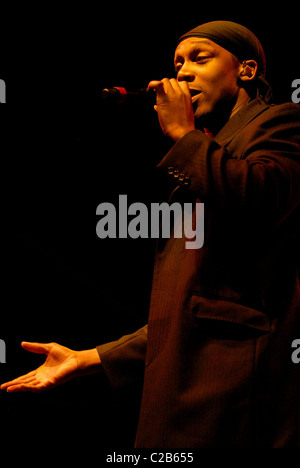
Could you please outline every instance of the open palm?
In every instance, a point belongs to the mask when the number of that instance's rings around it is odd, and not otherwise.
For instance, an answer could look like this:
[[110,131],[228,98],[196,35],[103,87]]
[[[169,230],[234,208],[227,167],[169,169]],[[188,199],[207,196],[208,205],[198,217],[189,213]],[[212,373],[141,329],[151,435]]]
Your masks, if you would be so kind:
[[74,377],[79,370],[77,355],[77,352],[56,343],[35,343],[23,342],[22,347],[30,352],[47,355],[47,358],[43,365],[42,365],[35,370],[2,385],[0,389],[7,390],[7,392],[24,391],[39,392],[55,386],[68,380]]

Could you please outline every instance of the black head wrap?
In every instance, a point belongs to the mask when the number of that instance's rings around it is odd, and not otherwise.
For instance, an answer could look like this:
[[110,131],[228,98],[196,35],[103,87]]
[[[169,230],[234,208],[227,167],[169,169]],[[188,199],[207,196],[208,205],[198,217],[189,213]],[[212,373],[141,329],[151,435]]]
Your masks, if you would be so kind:
[[266,61],[264,51],[260,42],[258,39],[250,30],[243,26],[234,22],[228,21],[212,21],[214,22],[205,23],[189,31],[179,38],[178,43],[189,37],[201,37],[209,39],[222,47],[237,57],[240,62],[251,59],[256,61],[258,66],[257,74],[255,78],[255,82],[258,93],[266,102],[270,102],[272,95],[272,91],[271,87],[265,78],[266,68]]

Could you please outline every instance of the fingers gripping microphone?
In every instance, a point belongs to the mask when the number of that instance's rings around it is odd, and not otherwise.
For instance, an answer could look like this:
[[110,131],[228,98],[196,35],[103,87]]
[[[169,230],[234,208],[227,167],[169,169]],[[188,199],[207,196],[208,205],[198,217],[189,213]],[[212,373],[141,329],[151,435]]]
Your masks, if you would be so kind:
[[122,87],[114,87],[110,88],[104,88],[101,92],[101,97],[105,102],[112,103],[122,104],[123,103],[155,103],[156,95],[154,91],[150,89],[151,90],[144,89],[140,89],[133,91],[129,91]]

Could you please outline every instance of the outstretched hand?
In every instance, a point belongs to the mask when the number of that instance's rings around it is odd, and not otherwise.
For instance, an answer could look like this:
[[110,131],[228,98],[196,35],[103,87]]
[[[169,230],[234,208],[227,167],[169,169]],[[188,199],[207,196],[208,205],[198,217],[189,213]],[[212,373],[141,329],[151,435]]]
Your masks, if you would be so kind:
[[19,391],[23,392],[27,391],[34,392],[39,392],[65,382],[81,374],[83,370],[81,364],[81,355],[84,351],[80,352],[69,349],[56,343],[42,343],[22,342],[22,347],[26,350],[35,353],[47,355],[46,361],[39,367],[35,370],[1,385],[1,389],[10,392],[15,392]]

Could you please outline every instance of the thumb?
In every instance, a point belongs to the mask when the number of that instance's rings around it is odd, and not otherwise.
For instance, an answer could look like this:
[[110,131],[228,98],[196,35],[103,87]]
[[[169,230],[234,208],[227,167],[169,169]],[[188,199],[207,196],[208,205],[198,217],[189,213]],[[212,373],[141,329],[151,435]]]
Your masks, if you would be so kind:
[[22,341],[21,344],[22,348],[30,352],[36,353],[39,354],[44,354],[48,355],[49,351],[50,351],[51,345],[50,343],[44,343],[28,342]]
[[163,86],[163,85],[162,81],[154,80],[150,82],[149,83],[147,89],[148,92],[150,89],[154,89],[152,90],[157,91],[157,89]]

